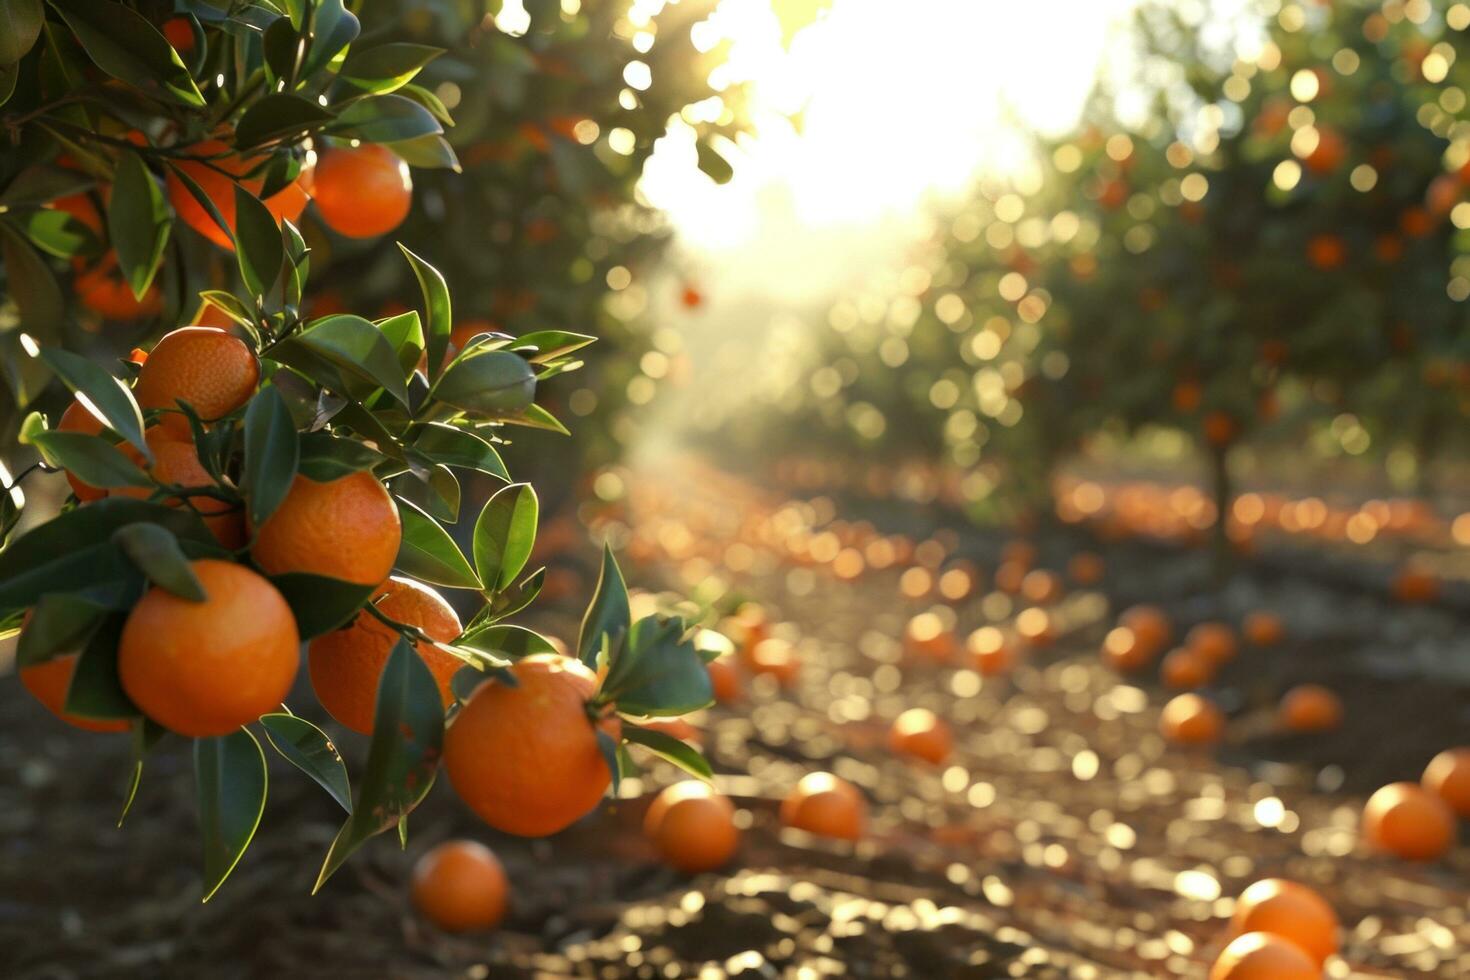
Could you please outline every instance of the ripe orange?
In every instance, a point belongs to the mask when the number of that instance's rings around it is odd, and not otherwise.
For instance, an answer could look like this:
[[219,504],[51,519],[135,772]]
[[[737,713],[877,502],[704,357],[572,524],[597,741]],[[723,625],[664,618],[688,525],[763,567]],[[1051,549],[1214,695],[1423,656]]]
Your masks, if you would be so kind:
[[1160,672],[1161,679],[1165,686],[1176,689],[1191,690],[1204,686],[1213,679],[1215,668],[1213,663],[1198,651],[1187,648],[1177,648],[1168,654],[1161,663]]
[[[103,428],[102,422],[74,398],[60,418],[56,427],[58,431],[79,432],[94,435],[100,434]],[[84,503],[105,497],[109,491],[103,488],[94,487],[82,481],[68,471],[65,475],[77,499]]]
[[1320,964],[1337,951],[1338,945],[1339,922],[1333,909],[1321,895],[1306,886],[1284,879],[1270,878],[1257,881],[1245,889],[1237,900],[1231,924],[1231,936],[1238,936],[1255,932],[1267,933],[1289,941],[1311,956]]
[[163,310],[163,295],[156,282],[150,285],[141,299],[136,297],[120,271],[116,253],[110,250],[91,266],[82,267],[79,260],[73,286],[78,302],[86,308],[106,320],[129,321],[155,316]]
[[905,629],[904,638],[905,645],[910,653],[926,659],[941,662],[947,661],[954,656],[956,643],[952,633],[937,614],[932,612],[925,612],[916,615],[910,619]]
[[[187,148],[191,156],[209,159],[207,163],[199,159],[177,159],[175,164],[198,185],[215,206],[232,231],[236,225],[235,185],[237,181],[257,197],[265,182],[260,178],[238,179],[258,164],[259,160],[242,158],[220,139],[209,139]],[[169,200],[178,217],[200,234],[222,248],[233,250],[233,243],[178,177],[171,170],[167,175]],[[298,179],[263,202],[278,223],[284,218],[296,222],[309,200],[306,189],[311,178],[307,170]]]
[[1219,740],[1223,732],[1224,718],[1218,707],[1208,700],[1196,694],[1186,693],[1175,697],[1165,706],[1160,716],[1160,731],[1166,739],[1180,744],[1193,745],[1213,744]]
[[991,626],[977,628],[967,637],[966,648],[972,657],[976,669],[984,676],[998,676],[1008,673],[1014,666],[1016,658],[1014,651],[1000,630]]
[[1234,418],[1225,412],[1216,410],[1207,413],[1202,422],[1203,433],[1208,443],[1213,446],[1224,447],[1235,441],[1239,434],[1239,427]]
[[377,585],[387,578],[398,555],[402,528],[395,503],[384,486],[369,471],[358,471],[331,481],[317,482],[299,474],[276,511],[256,531],[252,552],[253,559],[267,574],[308,573],[366,585]]
[[1339,167],[1347,156],[1348,149],[1345,140],[1334,130],[1319,126],[1318,131],[1319,138],[1316,147],[1303,161],[1307,169],[1315,175],[1321,176],[1331,173]]
[[493,928],[502,920],[506,909],[508,888],[506,875],[500,862],[488,847],[472,840],[449,840],[435,847],[422,855],[415,864],[412,875],[411,895],[414,904],[422,914],[441,929],[454,932]]
[[1028,570],[1025,565],[1017,561],[1006,561],[998,565],[992,577],[992,583],[997,590],[1009,595],[1015,595],[1020,593]]
[[[189,404],[204,422],[219,419],[243,405],[255,391],[260,375],[260,366],[254,354],[244,342],[220,328],[190,326],[173,330],[158,341],[141,367],[135,387],[136,400],[143,409],[176,409],[179,401]],[[182,438],[191,437],[191,429],[185,416],[175,410],[160,415],[159,423]]]
[[788,687],[796,682],[800,673],[801,662],[789,642],[779,637],[768,637],[755,645],[750,654],[750,668],[754,674],[768,674],[775,677],[783,687]]
[[19,672],[20,680],[30,693],[45,707],[63,721],[78,728],[96,732],[120,732],[129,730],[131,724],[124,719],[105,721],[89,719],[64,711],[64,705],[79,656],[76,652],[57,656],[49,660],[21,668]]
[[1470,818],[1470,746],[1444,750],[1433,758],[1424,772],[1421,783],[1426,789],[1440,797],[1460,816]]
[[782,822],[788,826],[819,835],[855,841],[862,837],[867,819],[867,804],[861,793],[849,783],[825,771],[805,774],[782,803],[780,813]]
[[1026,573],[1022,580],[1020,591],[1022,596],[1033,603],[1044,605],[1054,602],[1061,597],[1063,590],[1061,581],[1053,572],[1043,569],[1036,569]]
[[[154,464],[148,472],[159,483],[190,488],[216,486],[215,482],[199,459],[194,443],[189,438],[178,438],[175,433],[159,425],[152,425],[145,432],[145,440],[154,457]],[[232,549],[241,547],[245,540],[243,513],[225,501],[203,496],[187,497],[189,506],[198,513],[224,547]],[[109,490],[109,495],[147,499],[151,494],[151,487],[120,487]],[[140,465],[144,464],[142,456],[130,446],[123,451]],[[183,506],[186,498],[172,497],[164,499],[169,506]]]
[[[400,634],[364,609],[349,626],[314,638],[308,647],[308,666],[313,688],[324,708],[341,724],[364,735],[372,732],[377,694],[383,668]],[[391,577],[375,599],[377,609],[390,619],[419,628],[433,640],[449,643],[461,633],[461,623],[453,608],[434,590],[411,579]],[[416,643],[416,650],[433,675],[446,710],[455,700],[450,687],[451,678],[465,662],[425,641]]]
[[1434,573],[1420,568],[1406,567],[1398,572],[1392,584],[1392,593],[1399,601],[1410,604],[1420,604],[1432,602],[1439,596],[1439,579]]
[[1172,625],[1166,614],[1156,606],[1148,605],[1136,605],[1124,611],[1118,618],[1118,625],[1126,627],[1133,632],[1136,641],[1147,651],[1145,655],[1149,660],[1159,653],[1171,640],[1173,633]]
[[740,698],[742,685],[739,670],[734,661],[734,657],[724,656],[711,661],[706,665],[710,677],[713,693],[716,700],[722,703],[734,702]]
[[1454,816],[1448,804],[1438,796],[1415,783],[1399,782],[1381,787],[1369,798],[1363,812],[1361,830],[1364,840],[1374,848],[1411,860],[1432,860],[1445,852],[1453,842],[1456,830]]
[[1080,552],[1072,557],[1068,563],[1067,569],[1069,577],[1078,585],[1087,586],[1094,585],[1101,581],[1105,573],[1106,567],[1104,560],[1101,556],[1093,552]]
[[[612,781],[586,707],[595,692],[596,676],[579,661],[550,654],[527,656],[509,668],[518,683],[514,688],[491,678],[480,685],[463,706],[447,731],[444,748],[445,769],[455,790],[473,811],[494,828],[523,836],[542,836],[557,832],[594,809]],[[615,738],[620,730],[616,716],[599,723],[603,731]]]
[[1185,638],[1185,647],[1199,654],[1216,667],[1234,658],[1237,651],[1237,642],[1233,630],[1225,624],[1216,622],[1205,622],[1197,625],[1190,630]]
[[1209,973],[1209,980],[1320,980],[1321,974],[1319,967],[1306,952],[1287,940],[1264,932],[1253,932],[1236,937],[1221,953]]
[[647,810],[644,822],[644,834],[655,844],[666,863],[687,874],[716,870],[726,865],[738,849],[740,834],[734,823],[734,807],[727,798],[702,781],[686,780],[662,790]]
[[412,200],[412,181],[407,164],[387,148],[376,144],[363,144],[358,147],[326,150],[320,157],[313,176],[313,197],[323,222],[334,231],[351,238],[371,238],[387,233],[397,227],[408,214]]
[[190,563],[208,598],[197,604],[153,586],[135,606],[124,624],[118,650],[118,670],[123,689],[143,713],[169,730],[191,737],[225,735],[278,707],[292,686],[299,664],[299,635],[289,605],[268,581],[244,565],[204,558]]
[[1117,626],[1110,630],[1104,639],[1101,652],[1104,662],[1113,669],[1123,673],[1134,672],[1142,669],[1152,662],[1156,651],[1152,646],[1141,642],[1133,630],[1125,626]]
[[947,723],[925,708],[911,708],[900,714],[891,725],[888,740],[890,750],[897,754],[919,758],[936,765],[941,764],[951,753],[953,741],[951,732]]
[[1282,697],[1278,711],[1278,718],[1283,728],[1298,732],[1326,731],[1339,727],[1343,714],[1343,704],[1334,692],[1322,686],[1313,684],[1302,684],[1291,689]]
[[1266,611],[1257,611],[1247,615],[1242,624],[1242,632],[1248,641],[1255,646],[1274,646],[1283,641],[1285,632],[1284,625],[1280,617],[1274,613]]

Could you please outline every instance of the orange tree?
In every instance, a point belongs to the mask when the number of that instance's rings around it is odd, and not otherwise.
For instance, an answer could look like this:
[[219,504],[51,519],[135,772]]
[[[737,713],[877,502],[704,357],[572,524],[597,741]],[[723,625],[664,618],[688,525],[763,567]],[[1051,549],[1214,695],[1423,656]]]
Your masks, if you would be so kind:
[[[342,804],[348,816],[325,858],[318,885],[370,837],[405,822],[431,786],[443,754],[456,788],[486,820],[515,833],[548,833],[583,815],[629,762],[622,743],[637,742],[702,776],[709,767],[685,745],[632,719],[683,713],[711,701],[704,658],[681,619],[656,616],[632,622],[622,578],[609,552],[571,657],[545,637],[510,621],[537,597],[545,572],[528,570],[540,506],[534,489],[511,480],[498,451],[508,426],[547,427],[542,385],[579,366],[577,352],[593,338],[567,331],[483,332],[454,341],[450,291],[438,269],[406,247],[399,251],[420,287],[418,308],[371,320],[348,312],[304,314],[312,254],[294,221],[315,137],[361,141],[322,152],[381,157],[375,139],[417,160],[439,148],[443,121],[406,87],[430,51],[355,44],[361,25],[340,3],[175,5],[6,1],[7,47],[0,49],[10,141],[0,161],[6,207],[0,221],[12,322],[3,335],[19,445],[8,445],[0,512],[0,632],[17,635],[16,656],[23,684],[59,718],[89,730],[133,733],[132,799],[152,747],[167,736],[192,739],[204,849],[205,896],[213,895],[252,839],[264,804],[267,770],[259,736]],[[186,325],[116,361],[68,350],[78,335],[49,258],[87,261],[101,253],[115,265],[122,295],[143,305],[163,281],[162,308],[196,308],[221,325]],[[355,792],[331,738],[284,706],[309,640],[317,695],[337,721],[371,736]],[[72,491],[60,510],[17,533],[28,482],[51,470],[65,472]],[[498,483],[473,522],[468,556],[447,532],[462,512],[461,475],[482,474]],[[193,234],[217,243],[230,266],[227,286],[191,294]],[[511,792],[541,798],[534,823],[484,801]],[[482,602],[464,626],[433,587],[462,590]],[[497,722],[488,704],[539,729],[535,750]],[[64,412],[42,410],[55,388],[72,394]],[[402,186],[402,167],[390,159],[385,187]]]

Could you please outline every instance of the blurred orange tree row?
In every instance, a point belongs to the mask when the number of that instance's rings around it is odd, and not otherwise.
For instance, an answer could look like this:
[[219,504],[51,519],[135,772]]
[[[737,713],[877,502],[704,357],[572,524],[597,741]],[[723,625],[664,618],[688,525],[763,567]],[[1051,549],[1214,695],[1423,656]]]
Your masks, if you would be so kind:
[[1176,5],[1147,5],[1136,15],[1136,50],[1099,83],[1074,134],[1036,141],[1035,164],[1005,178],[988,178],[898,276],[834,306],[801,398],[782,405],[826,420],[826,426],[786,426],[791,435],[868,452],[928,455],[980,474],[968,486],[983,509],[1023,507],[1042,498],[1058,460],[1082,447],[1119,443],[1148,427],[1183,433],[1212,468],[1218,507],[1229,506],[1231,451],[1244,443],[1311,444],[1348,457],[1410,447],[1422,460],[1462,443],[1470,380],[1463,302],[1470,294],[1469,134],[1462,58],[1470,6],[1390,3],[1261,4],[1231,32],[1209,30]]

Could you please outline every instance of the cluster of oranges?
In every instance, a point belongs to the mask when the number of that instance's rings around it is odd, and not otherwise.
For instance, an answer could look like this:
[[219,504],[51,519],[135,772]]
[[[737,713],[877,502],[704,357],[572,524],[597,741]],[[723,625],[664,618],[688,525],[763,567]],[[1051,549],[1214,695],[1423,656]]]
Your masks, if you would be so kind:
[[1321,977],[1325,961],[1338,951],[1340,925],[1335,911],[1319,893],[1304,885],[1277,877],[1253,882],[1236,900],[1227,942],[1212,967],[1209,980],[1316,980]]

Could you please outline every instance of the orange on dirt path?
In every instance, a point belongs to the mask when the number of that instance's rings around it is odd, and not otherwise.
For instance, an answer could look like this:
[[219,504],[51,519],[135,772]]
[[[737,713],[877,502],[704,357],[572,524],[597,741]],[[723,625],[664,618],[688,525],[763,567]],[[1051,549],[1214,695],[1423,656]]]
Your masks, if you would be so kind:
[[1392,595],[1401,602],[1408,604],[1421,604],[1433,602],[1438,598],[1440,591],[1439,577],[1432,572],[1421,568],[1405,567],[1398,572],[1391,586]]
[[1320,964],[1337,951],[1340,927],[1336,913],[1324,898],[1311,888],[1286,879],[1270,878],[1257,881],[1246,888],[1237,900],[1231,924],[1231,936],[1237,936],[1255,932],[1268,933],[1289,941],[1303,950]]
[[1216,667],[1233,659],[1237,652],[1237,641],[1234,631],[1226,624],[1215,622],[1198,623],[1187,633],[1184,643],[1185,647],[1199,654]]
[[1273,646],[1281,643],[1285,636],[1285,629],[1281,618],[1274,613],[1266,611],[1257,611],[1247,615],[1242,624],[1242,633],[1250,644],[1261,647]]
[[118,651],[118,670],[123,689],[143,713],[169,730],[191,737],[225,735],[279,706],[292,686],[299,664],[299,636],[291,609],[269,581],[241,564],[204,558],[190,563],[208,598],[196,603],[153,586],[130,612],[122,631]]
[[687,875],[716,870],[728,864],[739,846],[740,834],[734,823],[735,810],[730,800],[702,781],[686,780],[668,787],[660,792],[645,814],[644,833],[655,845],[664,861]]
[[376,585],[387,579],[398,554],[402,532],[397,506],[384,486],[369,471],[360,471],[323,483],[298,474],[278,509],[257,529],[251,553],[254,560],[267,574],[308,573],[365,585]]
[[[190,488],[218,486],[199,458],[195,444],[190,439],[177,437],[175,433],[159,425],[152,425],[145,431],[145,441],[154,457],[154,463],[148,473],[159,483]],[[223,547],[233,549],[241,547],[245,541],[243,512],[226,501],[200,496],[187,498],[189,506],[198,513]],[[145,487],[118,487],[110,490],[108,495],[147,499],[153,490]],[[143,456],[130,446],[123,450],[136,464],[143,465]],[[169,506],[184,506],[185,498],[171,496],[163,501]]]
[[[308,650],[308,667],[313,688],[321,704],[339,723],[361,734],[371,734],[380,679],[389,654],[401,635],[368,611],[360,611],[350,626],[321,635],[310,642]],[[437,591],[407,578],[391,577],[375,599],[376,608],[387,618],[419,628],[433,640],[446,643],[456,639],[462,628],[458,615]],[[426,641],[419,641],[415,648],[434,678],[446,710],[455,700],[449,683],[464,661]]]
[[953,738],[948,724],[926,708],[911,708],[900,714],[891,725],[888,738],[889,749],[895,753],[921,759],[935,765],[943,763],[953,749]]
[[312,179],[312,195],[323,222],[338,233],[350,238],[373,238],[393,230],[405,219],[412,203],[412,181],[407,164],[390,150],[377,144],[363,144],[357,147],[325,150],[318,161]]
[[1159,724],[1161,734],[1170,741],[1186,745],[1209,745],[1220,741],[1224,726],[1224,716],[1217,706],[1202,696],[1190,692],[1174,697],[1161,712]]
[[1106,567],[1104,559],[1099,555],[1093,552],[1080,552],[1070,559],[1067,566],[1067,573],[1074,583],[1083,586],[1090,586],[1099,583],[1105,575]]
[[1173,637],[1173,627],[1167,615],[1158,607],[1150,605],[1136,605],[1124,611],[1118,618],[1118,625],[1131,629],[1136,640],[1146,652],[1145,656],[1150,660],[1164,649]]
[[508,891],[507,877],[499,860],[487,846],[473,840],[450,840],[436,846],[422,855],[414,865],[411,888],[412,900],[418,911],[442,930],[458,932],[492,928],[500,922],[506,911]]
[[1344,710],[1340,698],[1330,690],[1317,684],[1302,684],[1291,689],[1282,697],[1278,710],[1278,719],[1283,728],[1297,732],[1317,732],[1335,729],[1340,726]]
[[1433,758],[1425,770],[1421,782],[1426,789],[1438,796],[1462,817],[1470,818],[1470,746],[1444,750]]
[[1252,932],[1237,937],[1226,946],[1211,969],[1208,980],[1321,980],[1321,970],[1308,953],[1286,939],[1263,932]]
[[818,835],[854,841],[860,839],[865,830],[867,818],[867,802],[859,791],[850,783],[825,771],[805,774],[782,803],[780,813],[782,822],[788,826]]
[[[259,163],[257,159],[244,159],[221,140],[211,139],[187,148],[191,156],[203,159],[177,159],[175,165],[195,182],[214,205],[232,232],[236,226],[235,184],[237,180],[245,189],[258,196],[265,183],[261,177],[239,179]],[[194,230],[218,246],[233,251],[233,243],[177,175],[171,169],[166,177],[170,203],[180,218]],[[263,202],[278,224],[284,218],[296,222],[309,201],[306,187],[310,180],[310,174],[305,172],[298,179]]]
[[1126,626],[1117,626],[1110,630],[1104,638],[1101,652],[1102,658],[1109,667],[1122,673],[1136,672],[1144,668],[1153,661],[1157,651],[1152,645],[1142,642],[1133,630]]
[[[493,828],[523,836],[543,836],[560,831],[594,809],[612,780],[586,707],[595,692],[596,678],[592,671],[576,660],[548,653],[525,657],[509,668],[517,683],[514,688],[490,678],[471,694],[447,731],[444,748],[445,769],[455,790],[470,808]],[[615,738],[621,729],[613,716],[600,723],[601,730]]]
[[185,416],[177,411],[177,402],[185,402],[206,422],[221,418],[244,404],[254,392],[260,377],[260,366],[254,354],[243,341],[220,328],[190,326],[173,330],[160,339],[141,366],[135,386],[135,397],[143,409],[174,409],[160,416],[159,423],[181,438],[191,438],[191,429]]
[[1179,648],[1172,651],[1165,657],[1160,666],[1160,677],[1165,686],[1178,690],[1192,690],[1207,685],[1214,677],[1215,667],[1213,662],[1196,650],[1187,648]]
[[957,646],[953,633],[937,613],[925,612],[916,615],[909,620],[904,633],[904,645],[910,653],[920,658],[936,662],[946,662],[953,658]]
[[[104,428],[103,423],[77,400],[75,398],[62,414],[56,427],[58,431],[78,432],[90,435],[99,435]],[[107,496],[108,491],[86,483],[67,470],[66,478],[78,500],[85,503]]]
[[1362,837],[1372,847],[1408,860],[1427,861],[1439,857],[1453,844],[1456,830],[1454,814],[1447,803],[1438,796],[1415,783],[1400,782],[1383,786],[1370,797],[1364,809],[1361,824]]
[[966,649],[973,661],[975,668],[982,676],[993,677],[1005,675],[1013,669],[1016,661],[1015,651],[998,628],[991,626],[977,628],[966,640]]
[[79,656],[75,652],[54,657],[46,661],[21,668],[19,674],[21,682],[38,701],[61,720],[77,728],[100,733],[129,731],[130,722],[124,719],[112,720],[94,720],[64,711],[65,702]]

